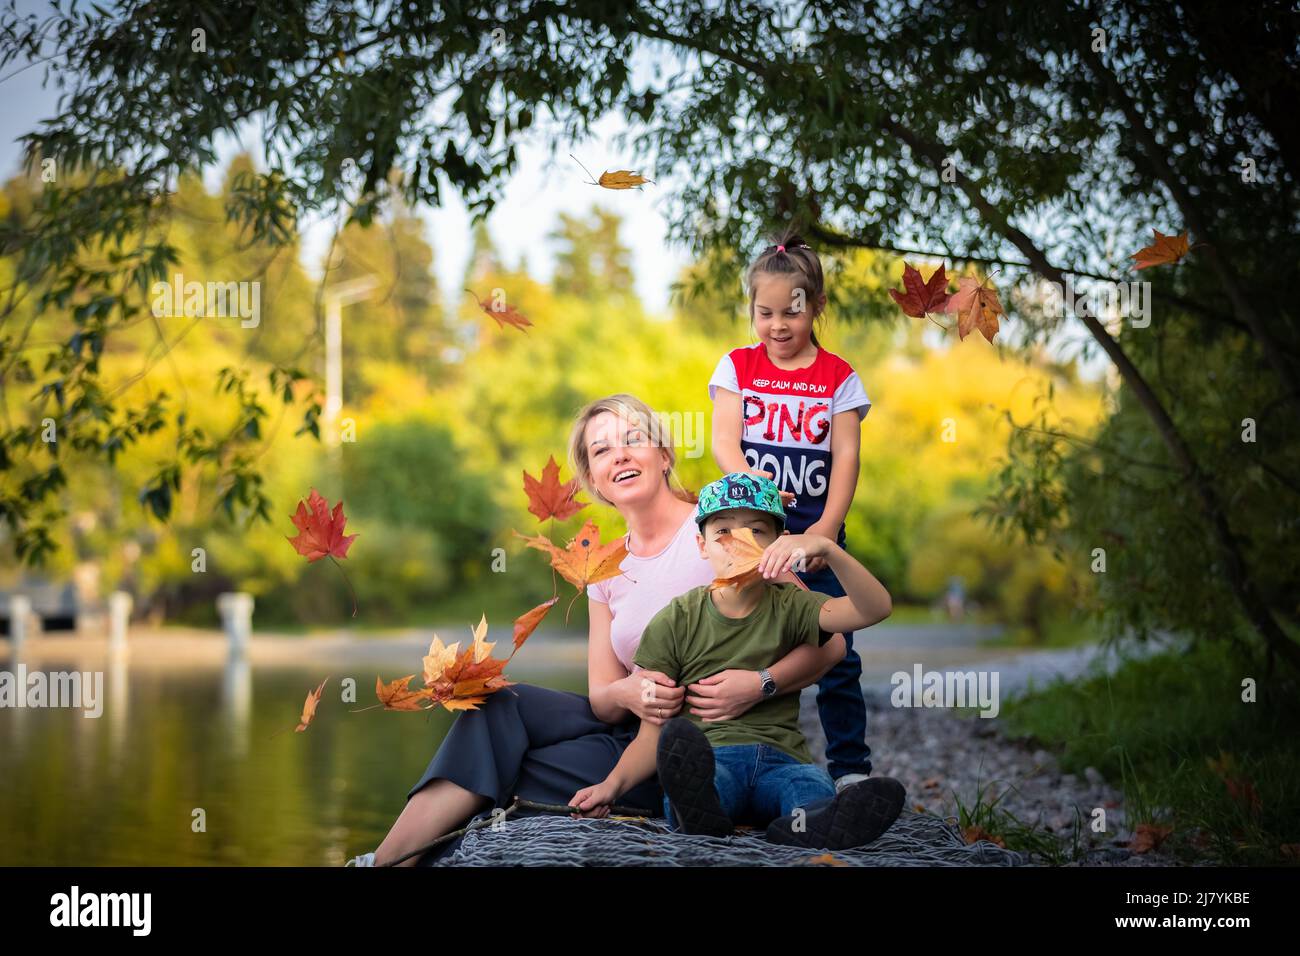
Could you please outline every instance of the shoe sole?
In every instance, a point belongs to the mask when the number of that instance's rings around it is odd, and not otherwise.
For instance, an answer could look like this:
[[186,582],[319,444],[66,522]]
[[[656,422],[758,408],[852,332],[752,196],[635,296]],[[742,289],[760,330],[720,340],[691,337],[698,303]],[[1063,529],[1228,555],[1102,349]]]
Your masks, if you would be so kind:
[[771,822],[766,832],[768,841],[812,849],[840,850],[861,847],[874,841],[891,827],[900,814],[905,798],[905,788],[896,779],[882,777],[865,780],[846,787],[834,797],[829,805],[805,816],[806,829],[802,832],[793,831],[793,814]]
[[662,727],[657,750],[657,767],[661,785],[684,832],[688,834],[727,837],[733,834],[735,826],[720,803],[714,783],[715,761],[712,749],[703,733],[686,718],[673,718]]

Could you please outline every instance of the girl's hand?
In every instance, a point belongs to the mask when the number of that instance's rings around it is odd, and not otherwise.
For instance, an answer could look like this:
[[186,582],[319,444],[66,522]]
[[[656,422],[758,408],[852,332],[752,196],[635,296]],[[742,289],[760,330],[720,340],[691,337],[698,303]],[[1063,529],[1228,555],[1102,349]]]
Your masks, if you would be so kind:
[[[809,574],[818,572],[829,566],[824,556],[808,559],[802,573]],[[824,537],[832,541],[836,541],[837,531],[829,531],[815,524],[806,529],[805,534],[813,534]]]
[[619,703],[642,720],[657,725],[662,725],[681,711],[686,688],[677,686],[673,680],[660,672],[641,669],[619,682],[621,686]]
[[598,784],[579,790],[567,804],[579,810],[570,817],[605,817],[609,815],[610,806],[619,795],[617,788],[608,779]]
[[788,570],[792,569],[800,557],[810,559],[826,555],[834,544],[828,539],[820,535],[805,532],[801,534],[785,534],[779,537],[765,549],[758,562],[757,569],[765,579],[773,578]]
[[707,722],[727,720],[743,714],[762,698],[761,681],[757,671],[734,669],[729,669],[688,685],[689,693],[686,697],[686,703],[690,706],[691,712]]

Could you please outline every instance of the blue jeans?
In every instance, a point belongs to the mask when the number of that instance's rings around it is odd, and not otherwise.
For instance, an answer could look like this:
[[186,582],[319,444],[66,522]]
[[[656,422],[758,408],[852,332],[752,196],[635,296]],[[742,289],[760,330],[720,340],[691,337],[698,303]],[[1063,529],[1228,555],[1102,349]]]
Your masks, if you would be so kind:
[[[765,826],[774,819],[790,814],[797,806],[808,809],[834,797],[836,792],[830,776],[820,765],[802,763],[778,748],[767,744],[739,744],[714,747],[715,768],[714,785],[723,808],[735,824]],[[663,801],[665,816],[674,831],[681,827],[666,796]]]
[[[826,755],[830,776],[835,779],[850,773],[870,774],[873,765],[869,759],[870,749],[866,743],[866,707],[861,685],[862,673],[861,661],[853,646],[853,633],[845,633],[846,655],[818,681],[817,705],[826,741]],[[845,591],[831,568],[827,566],[817,573],[799,573],[799,577],[811,590],[837,597],[845,596]]]

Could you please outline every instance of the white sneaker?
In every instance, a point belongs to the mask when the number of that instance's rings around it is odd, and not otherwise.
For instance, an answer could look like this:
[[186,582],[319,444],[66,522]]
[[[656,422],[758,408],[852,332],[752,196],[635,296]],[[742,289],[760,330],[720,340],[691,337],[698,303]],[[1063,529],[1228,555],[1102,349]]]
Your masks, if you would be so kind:
[[371,867],[375,866],[375,852],[369,852],[355,857],[348,861],[344,866]]
[[842,792],[844,788],[853,784],[859,782],[869,779],[867,774],[853,773],[842,776],[835,781],[835,785],[837,793]]

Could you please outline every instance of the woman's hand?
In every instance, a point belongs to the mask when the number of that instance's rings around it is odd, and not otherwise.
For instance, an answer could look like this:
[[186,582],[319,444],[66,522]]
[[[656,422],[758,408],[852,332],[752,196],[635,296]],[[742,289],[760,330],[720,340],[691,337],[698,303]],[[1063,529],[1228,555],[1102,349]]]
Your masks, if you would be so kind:
[[689,685],[686,703],[690,706],[691,712],[705,721],[722,721],[741,715],[762,699],[761,682],[758,672],[749,670],[729,669]]
[[607,779],[598,784],[581,789],[569,800],[568,805],[577,808],[578,812],[570,815],[584,817],[605,817],[609,815],[610,807],[619,795],[617,788]]
[[646,670],[640,670],[619,681],[619,704],[642,720],[660,726],[680,712],[685,695],[685,688],[677,686],[673,680],[661,672]]
[[757,569],[765,579],[773,578],[788,570],[792,569],[800,557],[808,559],[807,569],[812,570],[812,559],[824,557],[834,545],[830,539],[813,533],[806,532],[801,534],[784,534],[778,537],[765,549],[758,562]]

